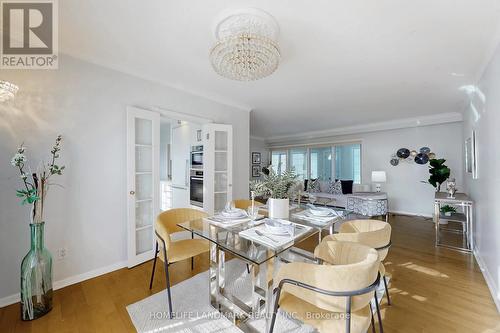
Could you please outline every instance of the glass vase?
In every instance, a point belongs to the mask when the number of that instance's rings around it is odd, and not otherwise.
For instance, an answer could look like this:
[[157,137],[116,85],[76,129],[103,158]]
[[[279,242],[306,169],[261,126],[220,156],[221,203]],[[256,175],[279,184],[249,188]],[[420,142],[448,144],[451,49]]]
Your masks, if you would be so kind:
[[36,319],[48,313],[52,308],[53,289],[52,284],[52,257],[50,253],[44,246],[44,222],[39,223],[34,223],[30,224],[31,234],[31,247],[29,251],[22,261],[21,266],[21,319],[26,321]]

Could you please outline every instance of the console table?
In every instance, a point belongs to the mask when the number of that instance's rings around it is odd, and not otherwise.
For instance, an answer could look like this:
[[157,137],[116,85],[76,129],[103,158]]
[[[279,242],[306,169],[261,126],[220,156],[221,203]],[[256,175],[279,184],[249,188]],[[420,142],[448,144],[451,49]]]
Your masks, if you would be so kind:
[[[454,198],[449,198],[447,193],[443,192],[436,192],[434,203],[434,218],[436,235],[435,244],[436,246],[449,248],[465,252],[472,252],[474,247],[473,240],[473,202],[465,193],[456,193]],[[442,243],[441,232],[446,233],[462,234],[462,246],[458,246]],[[446,205],[449,205],[458,208],[458,211],[448,216],[441,212],[441,207]],[[451,228],[441,223],[441,221],[446,222],[450,222],[461,223],[462,229]]]

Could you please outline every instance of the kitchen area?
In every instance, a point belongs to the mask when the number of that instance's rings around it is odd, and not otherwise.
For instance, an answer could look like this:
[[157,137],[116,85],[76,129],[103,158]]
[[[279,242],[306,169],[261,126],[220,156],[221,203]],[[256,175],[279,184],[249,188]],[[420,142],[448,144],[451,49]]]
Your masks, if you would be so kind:
[[203,209],[203,191],[204,187],[203,174],[203,150],[202,129],[200,124],[186,121],[182,121],[161,117],[160,124],[160,208],[162,211],[174,208],[192,208]]

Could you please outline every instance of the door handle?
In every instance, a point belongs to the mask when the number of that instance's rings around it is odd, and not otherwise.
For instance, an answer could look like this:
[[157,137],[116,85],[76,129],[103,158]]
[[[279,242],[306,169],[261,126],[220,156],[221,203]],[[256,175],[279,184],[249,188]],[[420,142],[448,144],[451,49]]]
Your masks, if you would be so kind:
[[134,192],[133,190],[129,192],[131,196],[132,195],[135,195],[135,190]]

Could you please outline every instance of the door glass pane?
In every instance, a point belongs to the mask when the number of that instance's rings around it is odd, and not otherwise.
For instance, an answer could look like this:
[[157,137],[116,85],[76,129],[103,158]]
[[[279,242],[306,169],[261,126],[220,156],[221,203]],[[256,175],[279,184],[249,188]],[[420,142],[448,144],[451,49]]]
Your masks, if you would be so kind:
[[136,254],[138,255],[140,254],[151,250],[153,246],[152,230],[152,226],[151,226],[136,231]]
[[335,178],[345,180],[352,180],[356,183],[361,183],[361,144],[350,144],[348,145],[343,145],[335,146]]
[[227,140],[228,133],[225,131],[215,131],[215,150],[218,151],[227,151],[228,143],[228,138]]
[[290,168],[294,168],[296,175],[298,175],[298,179],[305,179],[307,175],[307,149],[305,148],[293,148],[295,149],[290,149]]
[[148,119],[135,118],[135,136],[136,144],[151,145],[152,143],[152,121]]
[[215,171],[226,171],[227,169],[227,153],[225,152],[216,152],[215,155]]
[[321,147],[319,148],[311,148],[310,151],[311,175],[311,179],[329,180],[332,176],[332,147]]
[[214,188],[215,192],[223,192],[227,191],[228,182],[227,181],[227,173],[223,172],[224,173],[217,172],[219,173],[215,173],[215,175]]
[[152,201],[145,201],[141,202],[137,202],[136,205],[136,228],[140,228],[148,225],[152,225],[153,218],[152,213],[153,210],[152,205]]
[[272,169],[278,174],[280,174],[287,169],[287,153],[282,151],[273,151],[272,154],[272,159],[271,163],[272,165]]
[[152,199],[153,197],[153,189],[152,174],[138,174],[140,175],[136,175],[136,191],[135,189],[136,195],[136,199],[139,200]]
[[150,146],[136,146],[136,154],[135,158],[136,168],[136,172],[151,172],[152,170],[152,147]]
[[214,210],[215,212],[219,212],[223,210],[228,200],[228,196],[227,193],[215,193],[214,196]]

